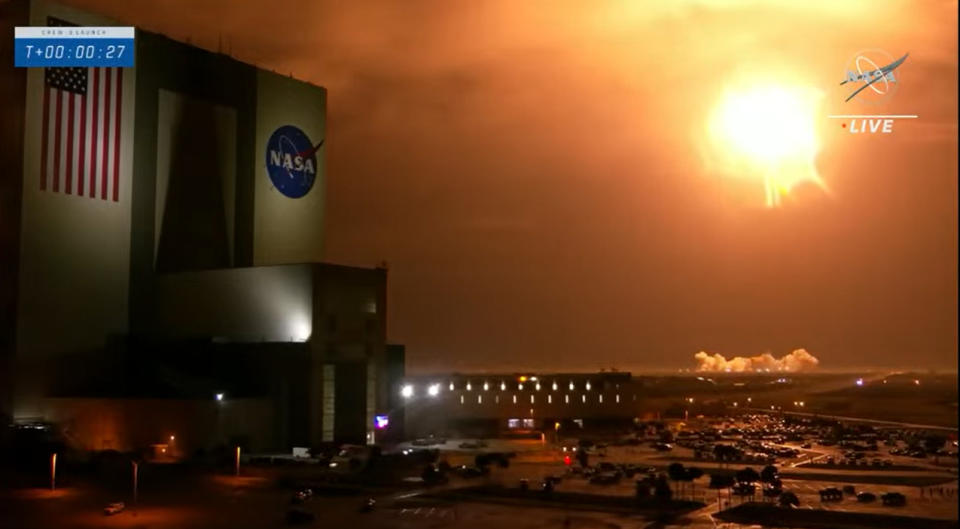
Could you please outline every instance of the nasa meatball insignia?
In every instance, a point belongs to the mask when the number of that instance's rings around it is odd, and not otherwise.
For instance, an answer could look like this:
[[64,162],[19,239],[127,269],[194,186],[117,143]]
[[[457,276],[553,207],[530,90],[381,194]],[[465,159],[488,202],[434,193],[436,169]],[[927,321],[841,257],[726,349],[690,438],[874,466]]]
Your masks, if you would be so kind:
[[317,162],[316,153],[323,144],[323,139],[315,146],[302,130],[292,125],[284,125],[275,130],[268,141],[266,152],[266,166],[269,177],[274,187],[287,198],[299,198],[305,196],[311,189],[315,181],[317,169]]

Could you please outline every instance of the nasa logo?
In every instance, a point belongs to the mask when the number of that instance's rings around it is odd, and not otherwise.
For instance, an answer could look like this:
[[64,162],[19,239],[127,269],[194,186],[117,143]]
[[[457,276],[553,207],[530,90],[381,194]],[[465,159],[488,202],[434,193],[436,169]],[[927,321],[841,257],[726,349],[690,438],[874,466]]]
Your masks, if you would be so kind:
[[857,101],[873,104],[884,103],[890,99],[898,87],[898,74],[893,73],[907,58],[909,54],[905,54],[897,60],[888,52],[878,49],[869,49],[858,52],[848,63],[845,69],[844,79],[839,85],[850,83],[854,86],[863,83],[845,98],[846,103],[862,92],[865,92]]
[[323,144],[323,139],[315,147],[303,131],[293,125],[284,125],[275,130],[269,139],[266,150],[266,166],[271,182],[278,191],[288,198],[300,198],[306,195],[311,189],[315,181],[317,169],[317,162],[316,153]]

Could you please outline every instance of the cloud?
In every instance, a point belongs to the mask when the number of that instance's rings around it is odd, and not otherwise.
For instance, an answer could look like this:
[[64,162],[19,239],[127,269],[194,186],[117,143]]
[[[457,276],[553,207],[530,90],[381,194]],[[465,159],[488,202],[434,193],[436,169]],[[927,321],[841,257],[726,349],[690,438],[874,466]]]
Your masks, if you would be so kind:
[[778,359],[768,353],[751,357],[734,357],[729,360],[719,353],[712,354],[702,351],[695,354],[694,358],[698,362],[697,371],[720,372],[773,371],[785,371],[790,372],[807,371],[817,368],[819,364],[819,359],[812,355],[804,349],[800,348]]

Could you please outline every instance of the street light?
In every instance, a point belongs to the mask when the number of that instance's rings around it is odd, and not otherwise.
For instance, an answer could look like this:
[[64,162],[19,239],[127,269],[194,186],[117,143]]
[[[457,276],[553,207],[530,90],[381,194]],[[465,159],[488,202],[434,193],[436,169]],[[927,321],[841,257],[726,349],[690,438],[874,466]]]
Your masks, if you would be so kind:
[[405,384],[401,389],[401,396],[405,398],[411,398],[414,394],[414,389],[412,385],[409,384]]
[[439,394],[440,388],[439,384],[433,384],[428,387],[428,393],[431,397],[435,397]]
[[215,395],[215,399],[219,402],[223,400],[224,396],[224,394],[222,393],[218,393]]

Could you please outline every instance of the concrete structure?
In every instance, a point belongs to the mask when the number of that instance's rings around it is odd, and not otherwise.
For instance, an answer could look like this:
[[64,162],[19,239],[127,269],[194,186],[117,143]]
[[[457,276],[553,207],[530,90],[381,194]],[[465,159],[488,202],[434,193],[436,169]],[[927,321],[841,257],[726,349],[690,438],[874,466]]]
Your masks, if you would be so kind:
[[642,413],[641,386],[627,372],[602,372],[598,373],[565,373],[457,374],[408,377],[399,382],[392,390],[403,399],[407,434],[411,436],[435,435],[473,437],[492,436],[523,432],[552,432],[558,425],[566,431],[573,429],[596,429],[629,427]]
[[[56,85],[46,69],[14,69],[6,59],[0,73],[4,104],[0,118],[2,211],[0,325],[0,372],[17,374],[1,381],[0,410],[19,419],[65,419],[54,404],[70,398],[193,398],[210,401],[224,384],[244,388],[236,397],[265,401],[276,419],[276,435],[262,436],[260,449],[277,449],[335,441],[361,442],[372,439],[373,417],[388,408],[386,348],[386,270],[379,268],[361,269],[323,263],[325,183],[326,90],[158,35],[137,30],[135,68],[82,68],[69,73],[83,79],[80,90]],[[17,0],[0,5],[0,29],[21,25],[116,25],[112,20],[42,0]],[[255,367],[228,369],[232,355]],[[89,366],[65,377],[63,365]],[[203,392],[201,383],[173,384],[163,378],[207,382]],[[246,384],[243,378],[268,377],[263,384]],[[209,354],[221,360],[207,372]],[[293,193],[285,187],[288,179],[300,187]],[[147,369],[144,357],[157,359]]]

